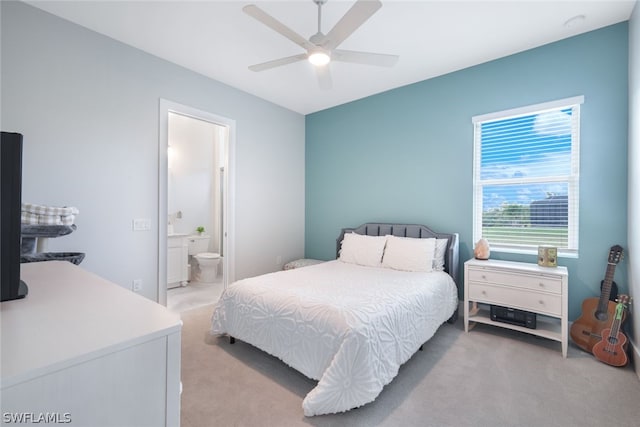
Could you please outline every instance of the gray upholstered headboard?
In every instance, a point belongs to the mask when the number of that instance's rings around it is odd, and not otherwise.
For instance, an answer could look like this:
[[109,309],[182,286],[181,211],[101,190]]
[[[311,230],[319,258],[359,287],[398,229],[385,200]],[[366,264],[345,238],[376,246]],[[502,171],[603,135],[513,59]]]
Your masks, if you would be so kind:
[[457,233],[438,233],[423,225],[405,224],[371,223],[367,223],[355,228],[343,228],[337,240],[336,258],[339,256],[342,241],[345,233],[352,232],[364,235],[377,236],[392,235],[400,237],[425,238],[437,238],[441,239],[446,238],[449,240],[445,259],[445,270],[453,279],[460,289],[460,285],[458,281],[459,261],[458,251],[459,237]]

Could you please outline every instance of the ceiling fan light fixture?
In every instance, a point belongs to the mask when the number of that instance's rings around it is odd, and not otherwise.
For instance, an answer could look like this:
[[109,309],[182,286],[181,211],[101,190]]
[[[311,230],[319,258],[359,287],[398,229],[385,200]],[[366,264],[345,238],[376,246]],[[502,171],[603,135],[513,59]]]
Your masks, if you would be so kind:
[[330,55],[325,50],[319,49],[309,53],[308,58],[309,62],[315,66],[322,66],[327,65],[330,61]]

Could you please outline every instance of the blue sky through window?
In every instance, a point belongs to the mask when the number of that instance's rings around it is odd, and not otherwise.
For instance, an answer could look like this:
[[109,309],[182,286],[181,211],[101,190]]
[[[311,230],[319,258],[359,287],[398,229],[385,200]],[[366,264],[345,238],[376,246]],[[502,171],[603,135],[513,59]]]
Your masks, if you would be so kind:
[[571,172],[571,150],[572,142],[571,122],[572,108],[567,108],[482,123],[481,128],[481,166],[480,177],[481,181],[492,180],[506,180],[503,185],[485,185],[483,189],[483,211],[499,207],[506,203],[528,205],[533,201],[545,199],[552,195],[559,196],[568,196],[568,187],[567,183],[551,182],[526,183],[518,181],[530,178],[569,176]]

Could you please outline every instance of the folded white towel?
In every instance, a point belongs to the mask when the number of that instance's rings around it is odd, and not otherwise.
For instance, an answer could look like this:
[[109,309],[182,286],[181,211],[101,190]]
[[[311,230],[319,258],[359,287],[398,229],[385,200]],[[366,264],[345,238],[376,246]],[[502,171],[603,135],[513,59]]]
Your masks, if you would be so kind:
[[75,216],[79,213],[78,209],[74,207],[51,207],[26,203],[22,203],[21,220],[22,224],[39,225],[73,225],[75,220]]
[[21,223],[24,224],[37,225],[38,223],[38,215],[23,211],[21,213]]
[[62,225],[70,225],[74,224],[75,216],[76,215],[68,215],[64,216],[61,216],[59,217]]
[[38,215],[59,216],[76,215],[80,213],[76,207],[54,207],[48,206],[38,205],[27,203],[22,203],[22,211]]

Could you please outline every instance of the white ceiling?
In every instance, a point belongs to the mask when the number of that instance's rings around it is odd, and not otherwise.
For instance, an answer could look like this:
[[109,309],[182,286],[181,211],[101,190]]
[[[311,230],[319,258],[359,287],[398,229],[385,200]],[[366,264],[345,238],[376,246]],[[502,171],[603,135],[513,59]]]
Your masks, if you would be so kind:
[[[249,65],[302,53],[303,49],[242,12],[243,5],[253,3],[307,39],[317,31],[317,7],[311,0],[265,1],[258,0],[202,1],[27,1],[39,8],[184,67],[302,114],[310,113],[505,56],[629,19],[636,0],[435,0],[415,1],[383,0],[383,6],[339,47],[343,49],[395,54],[401,57],[393,68],[334,62],[330,64],[333,83],[332,90],[321,90],[311,64],[304,61],[261,72],[249,71]],[[352,5],[353,1],[329,0],[322,10],[322,31],[326,34]],[[586,18],[573,25],[564,24],[578,14]]]

